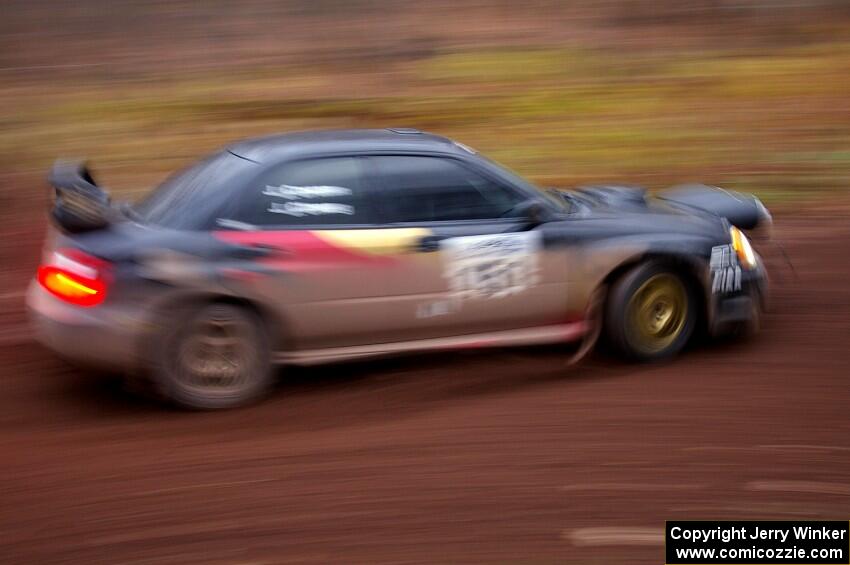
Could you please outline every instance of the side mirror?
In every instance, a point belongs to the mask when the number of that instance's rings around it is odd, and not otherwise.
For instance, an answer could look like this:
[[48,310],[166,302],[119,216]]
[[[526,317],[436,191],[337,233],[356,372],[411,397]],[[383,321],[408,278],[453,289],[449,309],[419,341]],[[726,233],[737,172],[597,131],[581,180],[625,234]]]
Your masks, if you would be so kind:
[[514,209],[512,216],[518,218],[522,218],[528,222],[528,227],[532,228],[548,221],[549,217],[548,210],[539,202],[534,200],[531,200],[518,204]]

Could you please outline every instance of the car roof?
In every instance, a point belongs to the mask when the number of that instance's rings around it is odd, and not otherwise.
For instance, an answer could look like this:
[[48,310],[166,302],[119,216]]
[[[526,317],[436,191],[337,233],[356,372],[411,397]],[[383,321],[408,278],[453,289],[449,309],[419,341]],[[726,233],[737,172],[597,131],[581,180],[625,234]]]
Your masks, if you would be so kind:
[[260,163],[271,163],[285,159],[300,158],[333,153],[384,151],[459,153],[464,150],[450,139],[410,128],[388,128],[386,129],[363,129],[321,130],[286,133],[242,141],[227,147],[228,151],[240,157]]

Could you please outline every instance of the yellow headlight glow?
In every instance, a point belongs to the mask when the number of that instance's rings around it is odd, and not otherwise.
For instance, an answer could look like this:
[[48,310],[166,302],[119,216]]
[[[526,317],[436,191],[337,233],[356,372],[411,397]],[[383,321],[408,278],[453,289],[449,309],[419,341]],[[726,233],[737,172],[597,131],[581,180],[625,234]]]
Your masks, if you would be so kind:
[[750,269],[755,268],[757,264],[757,260],[756,255],[749,241],[742,231],[735,227],[730,227],[730,233],[733,247],[738,257],[739,261],[745,268]]

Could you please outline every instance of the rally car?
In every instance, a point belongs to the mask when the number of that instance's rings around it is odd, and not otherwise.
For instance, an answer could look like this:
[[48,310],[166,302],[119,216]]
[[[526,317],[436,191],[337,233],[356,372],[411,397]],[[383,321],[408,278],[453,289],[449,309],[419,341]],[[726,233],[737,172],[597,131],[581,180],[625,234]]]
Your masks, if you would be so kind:
[[49,176],[55,195],[43,261],[28,291],[28,303],[39,339],[64,357],[142,376],[162,396],[188,408],[222,408],[246,403],[268,390],[277,364],[309,364],[415,351],[568,342],[591,345],[600,334],[608,348],[637,361],[654,361],[676,356],[699,328],[713,335],[755,327],[766,296],[766,272],[744,232],[770,223],[769,213],[756,198],[699,185],[673,189],[653,197],[632,186],[597,186],[572,191],[540,189],[459,142],[411,129],[295,132],[236,143],[179,172],[136,205],[113,203],[84,164],[57,163]]

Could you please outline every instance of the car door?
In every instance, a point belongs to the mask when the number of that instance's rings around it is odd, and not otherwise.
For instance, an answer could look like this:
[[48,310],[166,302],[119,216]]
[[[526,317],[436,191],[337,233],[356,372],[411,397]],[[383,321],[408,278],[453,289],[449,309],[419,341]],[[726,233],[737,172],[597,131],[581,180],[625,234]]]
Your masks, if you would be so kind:
[[566,315],[566,258],[556,251],[545,248],[541,230],[530,229],[527,220],[509,216],[515,208],[529,199],[529,195],[464,161],[447,156],[425,155],[375,155],[368,159],[381,190],[377,205],[382,221],[393,228],[427,230],[418,247],[411,248],[398,259],[402,268],[394,269],[386,282],[387,290],[383,310],[386,314],[386,324],[399,341],[478,333],[562,323]]
[[393,341],[392,335],[385,326],[384,299],[390,274],[400,267],[394,257],[415,244],[427,231],[415,228],[375,226],[374,203],[365,179],[363,158],[354,156],[336,156],[285,162],[271,168],[252,181],[244,190],[241,201],[229,216],[218,223],[230,229],[217,231],[217,236],[232,243],[260,249],[266,253],[257,260],[259,276],[252,279],[251,290],[257,299],[275,308],[287,325],[288,349],[311,350]]

